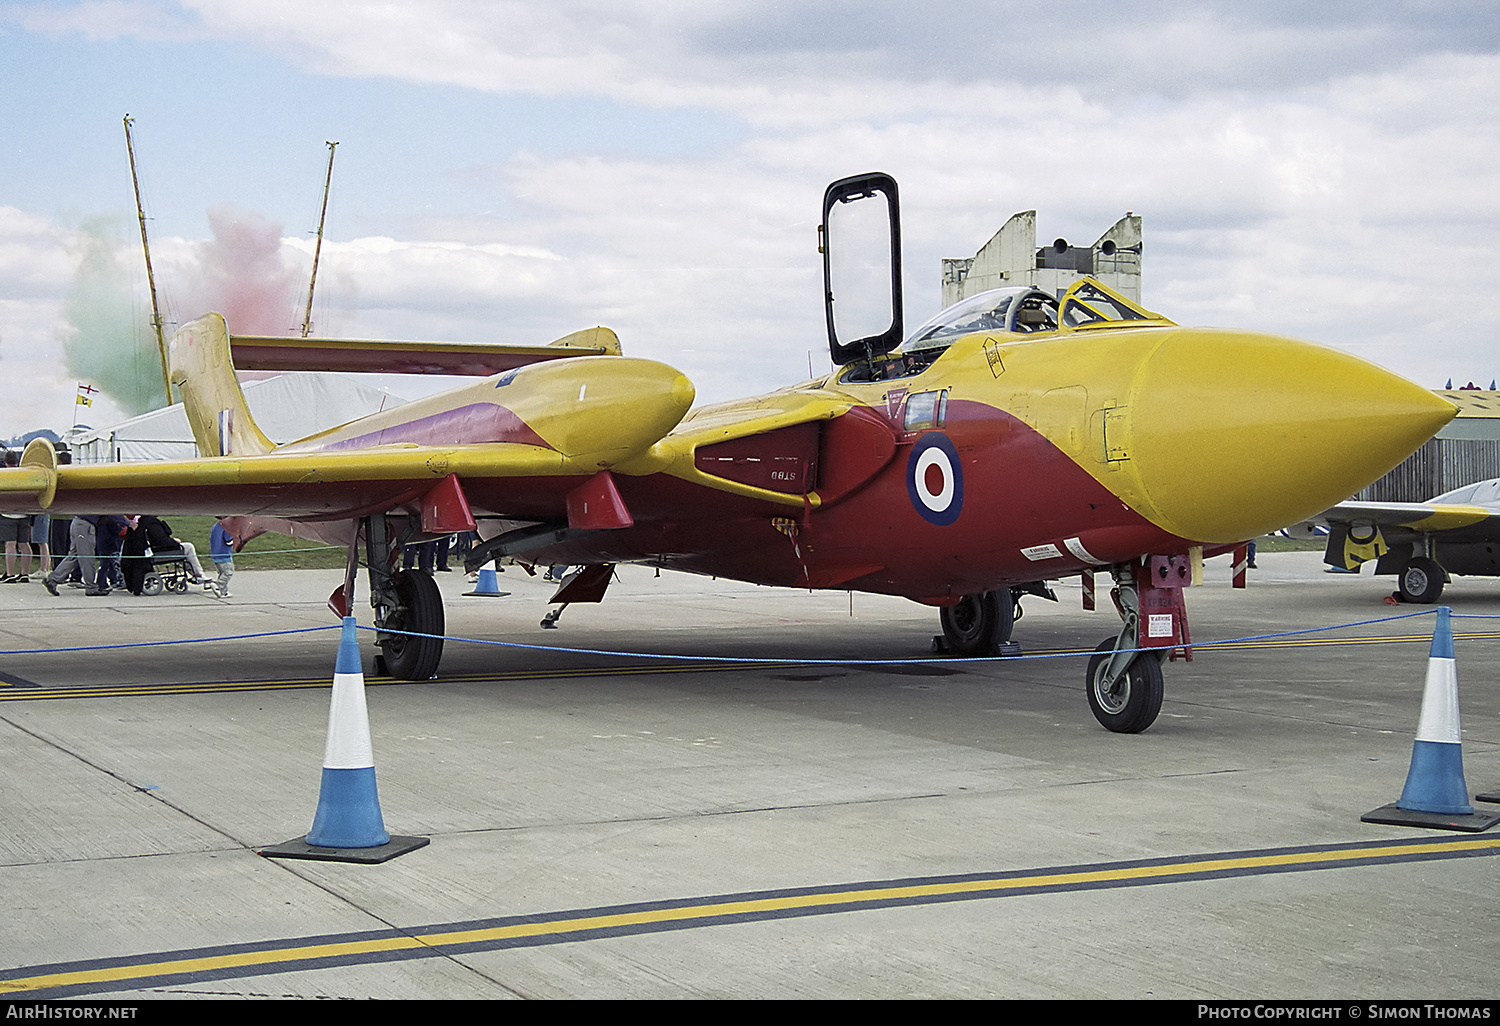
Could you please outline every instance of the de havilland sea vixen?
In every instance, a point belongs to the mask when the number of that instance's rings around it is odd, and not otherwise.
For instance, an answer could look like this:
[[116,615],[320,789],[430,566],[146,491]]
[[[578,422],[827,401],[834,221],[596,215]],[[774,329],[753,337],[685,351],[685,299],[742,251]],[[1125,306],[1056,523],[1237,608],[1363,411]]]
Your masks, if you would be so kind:
[[[1253,332],[1181,327],[1085,277],[1059,298],[1030,287],[1002,288],[962,301],[905,338],[901,323],[899,213],[895,181],[870,173],[828,187],[821,227],[832,374],[765,395],[691,410],[695,388],[681,372],[656,361],[626,357],[608,328],[587,329],[545,347],[232,337],[217,313],[184,326],[169,342],[169,377],[181,394],[202,458],[139,464],[58,465],[49,443],[29,444],[20,469],[0,476],[0,503],[6,511],[68,513],[146,509],[164,513],[230,515],[240,541],[271,526],[348,544],[348,572],[329,605],[349,611],[358,565],[366,565],[382,664],[396,678],[428,679],[439,667],[445,616],[433,578],[400,568],[402,544],[472,529],[484,540],[467,558],[471,570],[493,559],[581,566],[552,601],[599,601],[617,562],[632,562],[772,586],[880,592],[939,607],[946,649],[960,655],[988,655],[1009,644],[1017,597],[1047,580],[1109,571],[1123,625],[1090,659],[1086,689],[1094,715],[1114,732],[1144,731],[1161,708],[1163,656],[1188,640],[1182,589],[1204,558],[1327,509],[1397,465],[1457,412],[1433,393],[1343,352]],[[288,444],[276,446],[254,425],[236,379],[235,368],[483,374],[482,380]]]

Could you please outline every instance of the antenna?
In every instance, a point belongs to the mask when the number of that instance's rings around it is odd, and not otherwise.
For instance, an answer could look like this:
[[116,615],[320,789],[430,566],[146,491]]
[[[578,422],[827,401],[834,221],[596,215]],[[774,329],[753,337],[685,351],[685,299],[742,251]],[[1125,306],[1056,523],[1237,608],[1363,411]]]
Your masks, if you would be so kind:
[[301,333],[304,338],[310,336],[311,316],[317,271],[324,231],[334,158],[337,141],[327,141],[329,156],[322,205],[319,222],[305,315]]
[[167,406],[173,405],[166,347],[150,255],[146,224],[135,161],[131,131],[133,120],[127,113],[123,120],[132,179],[147,273],[152,309],[152,323],[158,346]]

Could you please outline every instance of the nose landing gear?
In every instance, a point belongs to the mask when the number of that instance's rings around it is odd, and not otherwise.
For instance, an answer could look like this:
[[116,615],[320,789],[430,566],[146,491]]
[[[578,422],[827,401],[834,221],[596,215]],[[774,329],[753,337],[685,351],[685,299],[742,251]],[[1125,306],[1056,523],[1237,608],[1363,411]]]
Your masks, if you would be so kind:
[[[1159,714],[1164,692],[1160,654],[1152,652],[1117,653],[1118,639],[1106,639],[1096,649],[1089,661],[1087,675],[1087,698],[1095,718],[1110,731],[1120,733],[1139,733],[1148,728]],[[1123,666],[1116,667],[1123,658]]]
[[[1140,588],[1133,564],[1112,568],[1116,582],[1114,597],[1123,622],[1119,634],[1100,643],[1089,661],[1086,676],[1086,692],[1091,711],[1101,725],[1115,733],[1140,733],[1152,725],[1159,714],[1164,694],[1162,661],[1172,648],[1142,649]],[[1179,629],[1186,643],[1185,609],[1178,595],[1174,612],[1152,616],[1153,621],[1165,614],[1174,631]],[[1170,589],[1149,588],[1157,596]],[[1180,611],[1183,616],[1180,627],[1174,622]]]

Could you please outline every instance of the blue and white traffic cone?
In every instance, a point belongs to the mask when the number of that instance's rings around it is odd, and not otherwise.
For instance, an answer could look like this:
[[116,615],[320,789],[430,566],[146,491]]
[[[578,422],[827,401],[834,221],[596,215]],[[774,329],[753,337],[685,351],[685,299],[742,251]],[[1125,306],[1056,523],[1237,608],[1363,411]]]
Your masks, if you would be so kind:
[[426,837],[394,837],[386,831],[379,805],[355,617],[344,616],[334,674],[319,800],[311,830],[303,837],[260,850],[261,856],[369,863],[383,862],[429,843]]
[[474,590],[463,594],[467,596],[496,597],[504,597],[510,593],[500,591],[498,587],[498,578],[492,562],[481,568],[476,585]]
[[1430,654],[1421,712],[1408,777],[1398,807],[1411,811],[1447,814],[1471,814],[1474,810],[1469,803],[1463,772],[1456,667],[1450,623],[1450,608],[1439,607]]
[[385,844],[391,839],[384,827],[379,805],[361,663],[353,616],[345,616],[343,622],[335,669],[319,801],[312,828],[306,837],[308,845],[333,848],[368,848]]
[[[1431,647],[1421,712],[1407,780],[1401,796],[1393,806],[1386,806],[1362,817],[1362,821],[1439,827],[1448,829],[1481,830],[1500,820],[1500,816],[1476,815],[1469,801],[1463,773],[1456,668],[1449,607],[1439,607]],[[1474,821],[1487,821],[1475,826]]]

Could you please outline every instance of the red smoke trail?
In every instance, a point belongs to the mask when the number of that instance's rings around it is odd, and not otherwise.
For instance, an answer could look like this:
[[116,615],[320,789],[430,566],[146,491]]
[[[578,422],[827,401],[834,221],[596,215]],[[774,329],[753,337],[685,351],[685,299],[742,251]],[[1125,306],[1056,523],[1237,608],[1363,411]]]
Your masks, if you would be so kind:
[[176,305],[187,321],[213,310],[223,314],[232,334],[289,335],[296,332],[298,302],[303,288],[303,270],[288,263],[283,249],[281,226],[254,212],[226,202],[206,212],[214,238],[195,247],[196,263],[178,271],[179,281],[169,290],[178,297]]

